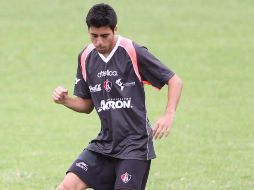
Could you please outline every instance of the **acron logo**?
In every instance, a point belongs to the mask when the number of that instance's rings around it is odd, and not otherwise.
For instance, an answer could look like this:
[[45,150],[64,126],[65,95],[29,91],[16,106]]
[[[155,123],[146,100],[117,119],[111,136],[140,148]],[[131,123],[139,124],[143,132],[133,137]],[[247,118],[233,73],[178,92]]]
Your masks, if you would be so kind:
[[106,100],[101,100],[100,105],[100,106],[97,110],[98,112],[105,111],[112,109],[114,110],[115,109],[132,108],[131,103],[131,99],[129,98],[124,99],[123,97],[123,99],[111,100],[104,101]]

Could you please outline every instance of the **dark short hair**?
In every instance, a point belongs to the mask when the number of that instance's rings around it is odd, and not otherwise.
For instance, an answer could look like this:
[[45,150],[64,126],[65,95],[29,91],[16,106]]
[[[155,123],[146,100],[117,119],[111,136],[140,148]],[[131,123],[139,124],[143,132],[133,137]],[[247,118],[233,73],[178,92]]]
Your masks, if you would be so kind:
[[97,28],[100,27],[107,26],[109,26],[113,31],[117,24],[117,16],[114,10],[110,5],[102,3],[101,3],[93,6],[89,11],[86,17],[86,23],[88,27],[88,28],[92,26]]

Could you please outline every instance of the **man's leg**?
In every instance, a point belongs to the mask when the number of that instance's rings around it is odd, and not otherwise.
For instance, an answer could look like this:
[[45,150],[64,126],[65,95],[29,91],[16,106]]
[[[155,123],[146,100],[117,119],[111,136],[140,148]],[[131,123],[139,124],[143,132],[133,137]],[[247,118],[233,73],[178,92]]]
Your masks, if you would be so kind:
[[83,190],[87,188],[87,186],[78,176],[73,173],[69,172],[65,177],[63,181],[61,182],[57,188],[57,190]]
[[98,190],[113,190],[115,179],[114,160],[98,153],[93,152],[88,150],[84,150],[78,157],[66,172],[67,173],[64,179],[58,187],[58,190],[83,190],[89,187]]
[[116,166],[116,176],[115,189],[118,190],[130,190],[132,189],[145,190],[145,188],[149,173],[151,161],[149,160],[121,160],[119,159]]

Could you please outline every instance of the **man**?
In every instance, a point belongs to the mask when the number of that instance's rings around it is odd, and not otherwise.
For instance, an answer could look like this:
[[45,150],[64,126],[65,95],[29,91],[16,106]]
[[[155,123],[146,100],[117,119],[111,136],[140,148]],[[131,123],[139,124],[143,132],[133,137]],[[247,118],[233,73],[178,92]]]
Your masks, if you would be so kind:
[[[155,154],[152,139],[155,139],[167,136],[172,125],[175,111],[180,97],[182,86],[181,79],[158,60],[143,47],[126,38],[117,35],[117,16],[112,7],[106,4],[97,4],[90,9],[87,15],[86,20],[88,30],[92,43],[85,48],[79,55],[76,82],[74,89],[74,93],[75,97],[68,96],[68,90],[62,87],[57,87],[53,93],[53,99],[56,103],[61,104],[75,111],[88,114],[95,108],[101,121],[101,130],[96,138],[93,139],[68,170],[64,179],[58,187],[59,190],[82,190],[88,188],[92,188],[96,190],[144,190],[146,185],[150,167],[151,159],[155,159]],[[147,116],[145,104],[145,94],[143,84],[148,83],[159,89],[168,84],[168,100],[165,113],[155,124],[153,130],[150,126]]]

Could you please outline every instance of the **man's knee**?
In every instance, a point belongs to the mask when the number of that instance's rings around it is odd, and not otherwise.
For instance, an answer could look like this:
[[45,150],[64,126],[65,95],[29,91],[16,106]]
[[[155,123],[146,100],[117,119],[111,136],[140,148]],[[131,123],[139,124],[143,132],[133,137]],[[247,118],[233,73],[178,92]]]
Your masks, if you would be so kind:
[[72,173],[68,173],[65,177],[63,181],[58,185],[57,190],[83,190],[87,188],[87,186],[84,182],[79,179],[79,177]]
[[87,188],[85,187],[83,188],[70,185],[68,184],[62,183],[60,184],[59,184],[56,190],[83,190]]
[[67,184],[64,184],[62,181],[62,183],[58,185],[57,190],[74,190],[74,188]]
[[62,184],[59,184],[56,189],[57,190],[64,190],[64,188]]

